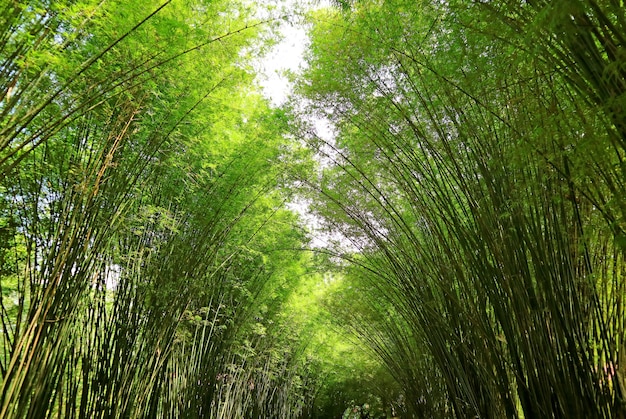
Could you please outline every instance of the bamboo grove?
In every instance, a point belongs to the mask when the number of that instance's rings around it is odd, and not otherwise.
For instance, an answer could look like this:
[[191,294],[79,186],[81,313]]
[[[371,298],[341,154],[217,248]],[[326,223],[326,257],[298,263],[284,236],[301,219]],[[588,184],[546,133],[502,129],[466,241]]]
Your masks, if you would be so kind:
[[[625,266],[626,234],[626,10],[621,0],[481,1],[350,0],[327,5],[302,2],[260,2],[216,0],[146,0],[126,2],[91,0],[4,0],[0,8],[0,418],[328,418],[377,417],[428,418],[626,418]],[[281,22],[303,21],[310,34],[305,66],[292,78],[294,90],[287,104],[274,108],[259,92],[256,61],[276,42]]]
[[282,137],[282,114],[270,110],[254,88],[248,56],[258,47],[256,40],[270,23],[257,20],[247,4],[234,2],[172,1],[111,2],[71,1],[5,1],[0,4],[0,251],[2,306],[0,417],[110,418],[115,417],[297,417],[308,396],[299,340],[278,317],[271,324],[266,319],[287,297],[286,279],[303,275],[300,256],[288,250],[301,247],[303,235],[291,227],[295,217],[281,207],[287,193],[276,188],[287,181],[283,174],[297,166],[297,150]]
[[625,11],[623,2],[587,0],[547,1],[415,2],[391,0],[378,2],[340,2],[340,11],[320,11],[312,17],[313,32],[308,65],[298,91],[310,111],[328,120],[335,132],[334,138],[319,134],[305,119],[300,125],[301,136],[324,157],[318,182],[308,182],[310,194],[320,198],[314,206],[330,228],[341,230],[345,239],[333,250],[346,261],[340,267],[347,282],[328,303],[335,316],[381,360],[404,391],[404,413],[410,417],[552,417],[556,418],[625,417],[624,274],[624,185]]

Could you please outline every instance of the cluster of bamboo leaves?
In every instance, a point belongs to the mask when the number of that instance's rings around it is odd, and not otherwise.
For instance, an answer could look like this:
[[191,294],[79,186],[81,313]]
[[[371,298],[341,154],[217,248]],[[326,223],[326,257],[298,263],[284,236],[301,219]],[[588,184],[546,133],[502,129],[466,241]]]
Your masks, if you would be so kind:
[[0,417],[279,417],[296,417],[310,398],[300,341],[286,321],[272,320],[288,294],[289,283],[306,262],[289,251],[300,247],[304,236],[292,227],[295,217],[282,207],[286,196],[281,190],[296,159],[296,148],[284,142],[282,113],[270,111],[254,90],[247,59],[262,25],[254,19],[248,2],[213,1],[115,2],[61,0],[9,1],[0,4],[0,372]]
[[307,126],[305,114],[297,132],[320,154],[321,167],[318,180],[307,179],[310,194],[318,199],[317,211],[331,229],[342,232],[345,240],[330,250],[343,258],[344,288],[330,305],[338,320],[380,358],[404,392],[406,414],[415,417],[617,417],[625,412],[626,347],[624,343],[625,158],[624,101],[626,97],[625,10],[621,2],[599,0],[504,2],[420,2],[393,0],[382,2],[345,2],[341,11],[319,11],[312,15],[313,35],[308,68],[298,90],[306,113],[329,119],[336,134],[331,140]]

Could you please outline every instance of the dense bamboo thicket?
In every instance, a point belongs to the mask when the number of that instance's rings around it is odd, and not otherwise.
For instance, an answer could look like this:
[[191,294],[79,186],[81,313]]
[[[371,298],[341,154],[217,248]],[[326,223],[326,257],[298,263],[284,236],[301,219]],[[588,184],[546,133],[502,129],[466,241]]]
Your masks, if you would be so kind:
[[[497,1],[340,1],[307,14],[311,43],[291,101],[281,108],[270,108],[254,78],[259,58],[275,40],[279,22],[298,21],[293,10],[281,11],[271,2],[184,0],[122,2],[91,0],[7,0],[0,9],[0,418],[346,418],[367,417],[440,418],[626,418],[625,268],[626,232],[626,7],[614,0]],[[317,223],[326,243],[307,234]],[[314,211],[307,226],[296,213]]]
[[286,174],[297,167],[297,147],[284,139],[284,117],[269,109],[254,89],[248,54],[260,48],[256,40],[270,23],[256,20],[248,4],[233,2],[104,2],[70,1],[3,2],[0,8],[0,276],[1,291],[0,417],[259,417],[297,417],[311,391],[300,382],[307,379],[305,358],[301,356],[301,343],[291,325],[267,314],[278,311],[289,295],[289,283],[306,273],[306,261],[292,250],[301,248],[305,236],[293,229],[294,215],[284,209]]
[[[305,124],[301,134],[323,158],[319,181],[309,183],[311,196],[319,197],[317,213],[346,237],[334,252],[348,263],[344,288],[331,306],[338,318],[378,356],[404,390],[406,415],[417,417],[620,417],[624,409],[624,207],[624,31],[626,16],[621,2],[583,0],[544,2],[412,2],[399,0],[380,2],[344,2],[340,11],[314,13],[309,67],[299,88],[307,110],[328,119],[335,130],[335,138],[320,136]],[[350,305],[341,302],[352,298],[360,302]]]

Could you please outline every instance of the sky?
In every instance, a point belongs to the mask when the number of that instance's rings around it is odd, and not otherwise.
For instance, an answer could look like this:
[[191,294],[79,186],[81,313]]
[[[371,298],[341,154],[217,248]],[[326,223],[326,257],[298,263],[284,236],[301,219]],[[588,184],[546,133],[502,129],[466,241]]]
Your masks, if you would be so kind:
[[[263,93],[270,101],[273,106],[279,106],[285,103],[292,88],[292,85],[284,73],[289,72],[299,72],[305,64],[304,57],[309,41],[306,28],[303,24],[284,22],[278,27],[283,38],[257,63],[260,73],[258,81],[262,88]],[[339,231],[330,231],[324,227],[322,222],[310,209],[310,202],[302,197],[296,197],[287,205],[290,209],[298,213],[303,224],[311,234],[312,241],[309,245],[313,248],[325,248],[331,243],[341,243],[343,248],[354,250],[354,246]],[[310,120],[317,135],[332,144],[334,136],[330,121],[311,115]],[[304,1],[290,0],[278,0],[288,12],[296,10],[298,5],[302,5]],[[308,7],[329,7],[330,0],[311,0]],[[318,156],[321,167],[327,166],[323,157]],[[273,0],[263,0],[268,3]],[[301,21],[297,17],[294,21]]]
[[[262,88],[262,92],[270,101],[273,106],[279,106],[285,103],[292,89],[292,85],[285,73],[298,73],[305,65],[304,56],[309,43],[307,29],[302,22],[302,18],[297,16],[302,11],[331,6],[331,0],[260,0],[260,2],[270,7],[278,4],[282,14],[293,16],[280,24],[279,31],[283,38],[264,56],[258,62],[259,73],[258,81]],[[318,135],[325,140],[332,141],[333,132],[328,121],[312,117],[311,121]]]
[[[287,19],[280,24],[279,29],[282,39],[263,57],[259,61],[259,66],[261,70],[259,81],[263,89],[264,95],[270,99],[273,105],[278,106],[285,102],[292,86],[283,72],[297,72],[304,64],[304,56],[309,40],[301,15],[307,11],[330,6],[332,0],[257,0],[256,3],[261,17],[267,17],[273,14],[287,16]],[[272,8],[272,12],[262,11]]]
[[297,72],[304,63],[303,57],[308,41],[308,37],[305,28],[301,25],[285,23],[281,24],[280,31],[283,37],[281,41],[271,49],[269,53],[260,61],[261,75],[259,81],[263,90],[264,95],[270,99],[271,103],[275,106],[279,106],[285,102],[291,89],[291,85],[284,73],[287,71]]

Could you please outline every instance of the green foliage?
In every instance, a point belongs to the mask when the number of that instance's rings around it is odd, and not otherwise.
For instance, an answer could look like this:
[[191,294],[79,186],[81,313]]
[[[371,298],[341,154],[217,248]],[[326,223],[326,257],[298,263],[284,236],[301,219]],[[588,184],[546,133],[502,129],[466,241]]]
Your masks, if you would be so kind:
[[[0,7],[0,295],[0,417],[347,417],[369,411],[370,416],[443,417],[623,417],[626,367],[624,357],[625,117],[624,9],[613,1],[510,2],[336,1],[338,8],[310,12],[311,45],[293,104],[271,110],[256,89],[250,58],[273,43],[272,22],[260,22],[248,1],[8,1]],[[297,201],[299,193],[332,235],[331,245],[304,250],[311,237],[284,203]],[[317,135],[310,114],[330,121],[333,138]]]
[[298,92],[308,105],[304,113],[322,115],[333,124],[337,135],[329,142],[308,131],[298,134],[328,162],[316,182],[308,182],[309,196],[317,196],[316,212],[352,242],[353,251],[338,254],[353,267],[346,273],[350,284],[330,307],[342,324],[383,362],[405,394],[408,414],[418,417],[586,417],[612,417],[622,411],[623,303],[621,228],[623,193],[623,145],[611,95],[619,96],[623,77],[601,82],[598,76],[622,65],[612,47],[618,45],[625,14],[612,4],[589,2],[476,3],[457,2],[421,3],[398,1],[353,4],[350,13],[327,11],[312,14],[313,34],[309,65]]
[[[254,88],[248,53],[262,28],[246,2],[151,2],[33,2],[27,6],[12,2],[2,11],[0,56],[5,84],[0,91],[0,235],[0,277],[2,288],[1,417],[231,417],[260,409],[272,417],[292,417],[302,410],[306,384],[298,367],[287,378],[278,373],[299,362],[297,336],[272,333],[272,317],[264,318],[268,305],[278,312],[302,260],[293,255],[305,238],[293,228],[295,216],[283,208],[290,173],[304,160],[284,136],[285,117],[270,109]],[[260,383],[258,398],[250,399],[248,382]]]

